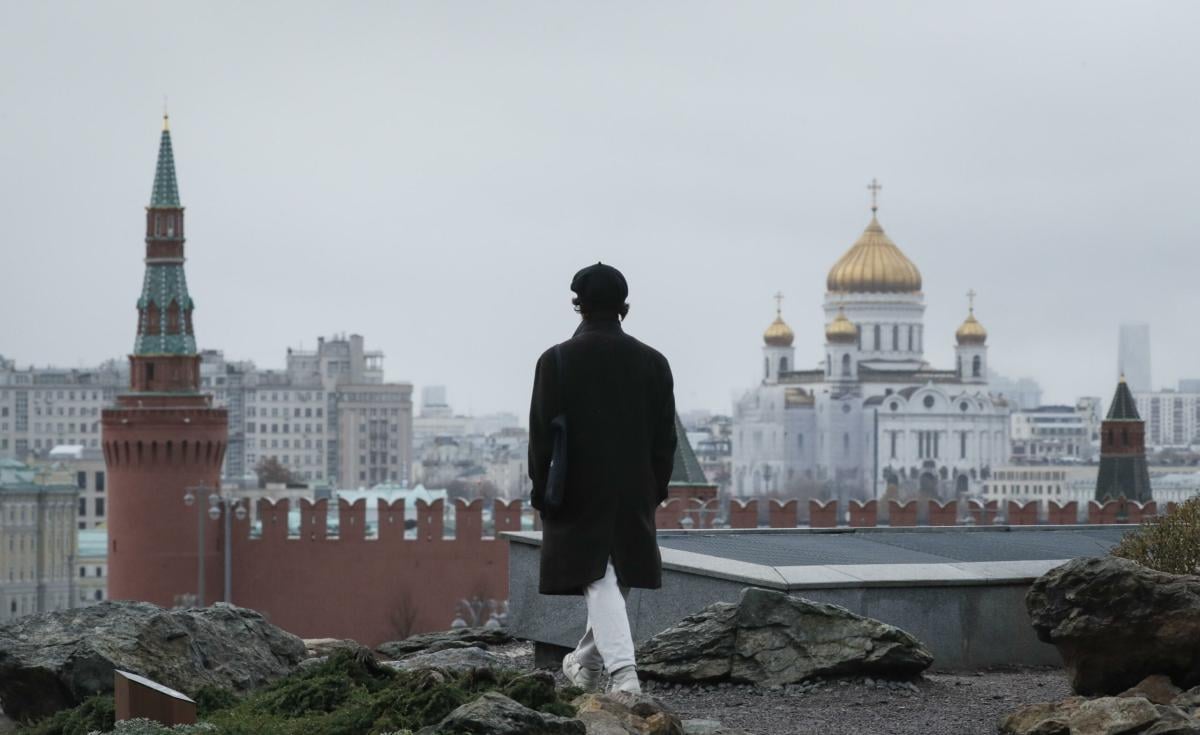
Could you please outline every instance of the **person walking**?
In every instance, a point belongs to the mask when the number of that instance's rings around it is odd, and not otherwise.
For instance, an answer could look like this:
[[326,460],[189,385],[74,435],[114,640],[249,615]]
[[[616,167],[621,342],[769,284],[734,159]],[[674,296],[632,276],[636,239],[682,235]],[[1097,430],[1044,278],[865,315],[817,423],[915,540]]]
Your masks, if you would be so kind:
[[[571,683],[591,692],[599,688],[603,669],[610,674],[610,691],[640,692],[631,632],[624,597],[629,588],[661,588],[661,559],[656,538],[655,509],[666,497],[677,443],[672,373],[664,355],[623,332],[622,323],[629,311],[627,282],[618,269],[599,263],[577,272],[571,283],[574,306],[583,319],[572,338],[544,352],[537,361],[530,411],[529,474],[532,481],[531,503],[543,516],[539,593],[549,595],[583,595],[587,610],[587,627],[577,647],[563,658],[563,672]],[[546,512],[546,489],[554,447],[553,421],[563,413],[567,420],[565,500],[556,512]]]

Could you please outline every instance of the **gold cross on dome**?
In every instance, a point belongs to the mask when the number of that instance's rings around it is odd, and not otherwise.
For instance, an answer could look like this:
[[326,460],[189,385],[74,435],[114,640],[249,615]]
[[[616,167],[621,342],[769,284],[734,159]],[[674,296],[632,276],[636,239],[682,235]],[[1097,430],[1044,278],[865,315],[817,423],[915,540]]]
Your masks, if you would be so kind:
[[973,313],[973,308],[974,300],[977,294],[974,289],[970,289],[967,294],[969,301],[969,308]]
[[781,310],[782,302],[784,298],[784,294],[781,292],[777,292],[774,297],[777,303],[777,315],[781,315]]
[[867,187],[871,194],[871,210],[874,214],[877,210],[877,196],[882,187],[877,181],[874,177]]

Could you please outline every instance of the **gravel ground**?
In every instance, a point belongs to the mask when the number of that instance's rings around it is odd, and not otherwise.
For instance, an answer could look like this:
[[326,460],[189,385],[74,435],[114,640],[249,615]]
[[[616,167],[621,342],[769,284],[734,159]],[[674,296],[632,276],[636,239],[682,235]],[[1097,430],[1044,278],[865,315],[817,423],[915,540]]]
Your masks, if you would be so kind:
[[[847,679],[826,681],[810,686],[791,686],[776,690],[747,686],[680,687],[649,682],[646,690],[663,701],[683,719],[709,719],[759,735],[969,735],[995,733],[1001,717],[1029,703],[1062,700],[1071,694],[1065,674],[1059,669],[1018,669],[1014,670],[929,674],[910,683]],[[496,653],[512,658],[515,665],[526,670],[533,668],[532,644],[520,643],[491,649]],[[553,672],[564,683],[560,671]]]

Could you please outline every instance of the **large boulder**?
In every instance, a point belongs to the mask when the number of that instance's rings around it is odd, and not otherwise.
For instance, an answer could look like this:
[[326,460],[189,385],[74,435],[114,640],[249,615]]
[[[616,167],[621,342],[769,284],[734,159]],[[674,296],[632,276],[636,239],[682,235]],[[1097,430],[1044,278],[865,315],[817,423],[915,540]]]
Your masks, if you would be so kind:
[[419,735],[586,735],[585,725],[577,719],[570,719],[535,711],[497,692],[486,692],[476,699],[455,709],[437,724],[419,730]]
[[301,639],[271,624],[258,612],[221,603],[205,608],[167,610],[145,602],[108,601],[92,606],[22,617],[0,626],[0,707],[14,719],[38,718],[75,705],[92,694],[112,692],[114,668],[129,671],[190,694],[205,686],[217,686],[244,693],[288,674],[307,655]]
[[639,671],[649,678],[683,682],[733,681],[769,685],[789,684],[817,677],[859,675],[881,678],[911,678],[927,668],[934,658],[917,639],[898,628],[857,614],[836,605],[816,602],[761,588],[746,588],[737,603],[715,603],[644,642],[638,652]]
[[503,645],[514,641],[513,637],[505,630],[501,628],[472,627],[414,635],[402,640],[383,643],[375,649],[385,659],[399,659],[414,653],[458,648],[474,647],[486,649],[491,645]]
[[1083,695],[1118,694],[1134,686],[1150,675],[1163,674],[1184,689],[1200,684],[1200,576],[1163,574],[1126,559],[1106,557],[1075,559],[1048,572],[1033,583],[1025,602],[1038,638],[1057,647],[1075,692]]

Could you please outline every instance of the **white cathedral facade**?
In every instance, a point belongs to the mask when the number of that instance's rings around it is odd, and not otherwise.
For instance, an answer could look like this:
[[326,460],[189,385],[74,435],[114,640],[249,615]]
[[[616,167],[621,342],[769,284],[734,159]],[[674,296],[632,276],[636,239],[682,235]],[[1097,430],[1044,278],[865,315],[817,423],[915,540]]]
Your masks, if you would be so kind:
[[732,491],[738,497],[768,496],[848,500],[893,497],[903,500],[924,497],[946,500],[977,492],[992,466],[1006,463],[1009,450],[1009,405],[988,392],[987,332],[974,316],[973,307],[956,333],[956,364],[950,369],[934,369],[923,359],[925,306],[920,272],[883,231],[872,209],[872,220],[860,238],[835,264],[826,279],[824,360],[813,370],[796,370],[793,332],[779,313],[764,335],[762,382],[736,400],[734,411]]

